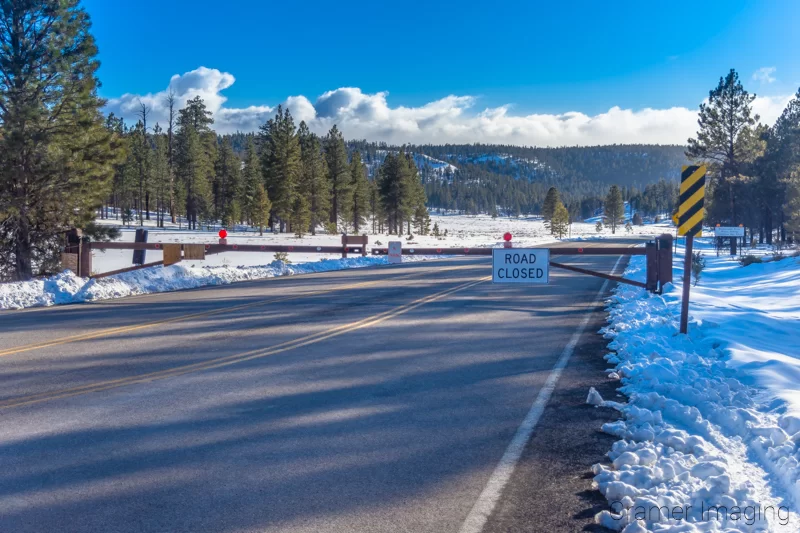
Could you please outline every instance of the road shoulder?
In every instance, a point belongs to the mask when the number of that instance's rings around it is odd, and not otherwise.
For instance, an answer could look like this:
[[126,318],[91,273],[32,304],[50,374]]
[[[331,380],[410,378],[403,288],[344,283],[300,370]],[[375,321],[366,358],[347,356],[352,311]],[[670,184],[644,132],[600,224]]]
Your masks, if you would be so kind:
[[600,492],[591,488],[591,466],[598,462],[607,462],[606,454],[615,438],[600,431],[601,424],[618,419],[617,412],[609,408],[599,408],[586,404],[586,398],[590,387],[594,387],[606,399],[615,399],[618,382],[605,377],[608,365],[602,356],[606,353],[606,341],[596,332],[606,323],[603,309],[596,309],[559,381],[547,406],[502,496],[484,529],[485,533],[609,531],[594,524],[593,518],[596,513],[607,508],[607,502]]

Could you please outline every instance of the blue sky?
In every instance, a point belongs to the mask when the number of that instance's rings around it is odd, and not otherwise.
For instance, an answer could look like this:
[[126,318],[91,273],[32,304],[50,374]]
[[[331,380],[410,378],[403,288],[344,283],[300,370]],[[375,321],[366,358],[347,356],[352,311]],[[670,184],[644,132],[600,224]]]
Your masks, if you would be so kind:
[[[187,73],[202,66],[232,75],[236,79],[220,91],[226,108],[273,107],[292,96],[303,95],[312,103],[324,92],[354,86],[367,96],[387,91],[388,108],[419,107],[452,95],[471,98],[468,114],[508,105],[507,115],[583,113],[591,118],[616,106],[627,110],[685,108],[694,110],[728,68],[736,67],[749,91],[782,98],[800,87],[800,63],[795,58],[800,45],[800,3],[795,0],[681,2],[444,2],[301,2],[178,0],[119,2],[84,0],[100,48],[102,96],[113,99],[124,94],[146,95],[164,91],[173,75]],[[752,76],[762,68],[775,69],[758,81]]]

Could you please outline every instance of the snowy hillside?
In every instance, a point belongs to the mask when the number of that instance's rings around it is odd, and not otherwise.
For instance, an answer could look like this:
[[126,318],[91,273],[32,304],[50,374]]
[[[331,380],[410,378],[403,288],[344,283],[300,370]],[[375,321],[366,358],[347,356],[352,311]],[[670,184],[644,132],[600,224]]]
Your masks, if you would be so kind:
[[[449,181],[457,170],[456,166],[441,160],[419,153],[411,153],[423,181],[440,180],[445,179]],[[385,150],[377,150],[373,158],[365,162],[369,176],[374,177],[378,168],[383,162],[388,152]]]
[[420,171],[420,174],[423,180],[434,179],[444,179],[442,178],[452,179],[452,175],[456,172],[457,167],[447,162],[436,159],[424,154],[414,153],[413,157]]

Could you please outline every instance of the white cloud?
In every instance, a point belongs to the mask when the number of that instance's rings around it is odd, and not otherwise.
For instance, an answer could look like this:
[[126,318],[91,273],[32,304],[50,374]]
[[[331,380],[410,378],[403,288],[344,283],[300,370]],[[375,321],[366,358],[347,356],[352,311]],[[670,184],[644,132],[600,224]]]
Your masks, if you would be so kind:
[[268,119],[275,108],[268,106],[251,106],[247,108],[232,108],[223,106],[228,99],[220,93],[235,83],[234,75],[205,67],[199,68],[181,75],[173,75],[166,89],[155,94],[149,93],[145,95],[125,94],[118,98],[109,99],[106,106],[106,112],[110,111],[130,122],[136,122],[141,103],[146,105],[151,110],[147,121],[153,125],[157,122],[165,129],[168,121],[168,112],[167,97],[170,92],[174,93],[177,109],[184,107],[187,100],[200,96],[204,101],[208,110],[212,112],[215,123],[213,128],[220,132],[251,131],[256,129]]
[[773,75],[776,71],[776,67],[762,67],[755,72],[752,77],[753,80],[758,81],[763,84],[773,83],[776,79]]
[[772,126],[794,96],[795,95],[785,95],[783,96],[758,96],[754,99],[752,107],[754,113],[758,114],[760,118],[760,122]]
[[[473,96],[449,96],[417,107],[389,106],[387,92],[368,94],[355,87],[344,87],[323,93],[314,102],[302,95],[288,97],[282,104],[290,110],[296,122],[305,121],[312,131],[323,134],[335,123],[348,139],[364,139],[394,143],[472,143],[476,142],[542,146],[587,145],[622,143],[657,143],[682,144],[697,132],[697,110],[680,107],[661,109],[624,109],[616,106],[603,113],[592,115],[574,111],[557,114],[514,114],[509,105],[475,110],[476,100]],[[225,105],[227,98],[221,93],[233,84],[235,79],[231,74],[208,68],[201,67],[193,71],[173,76],[166,90],[153,94],[139,95],[128,94],[109,100],[107,109],[134,122],[140,101],[152,109],[150,123],[166,123],[166,96],[170,90],[174,91],[179,106],[183,106],[186,100],[198,96],[204,99],[209,110],[213,112],[217,132],[254,131],[274,113],[276,107],[267,105],[233,108]],[[754,103],[754,109],[765,123],[773,123],[791,96],[759,96]]]
[[298,124],[302,121],[309,123],[311,122],[316,118],[317,112],[314,106],[306,97],[301,95],[302,96],[292,96],[288,97],[284,104],[288,109]]

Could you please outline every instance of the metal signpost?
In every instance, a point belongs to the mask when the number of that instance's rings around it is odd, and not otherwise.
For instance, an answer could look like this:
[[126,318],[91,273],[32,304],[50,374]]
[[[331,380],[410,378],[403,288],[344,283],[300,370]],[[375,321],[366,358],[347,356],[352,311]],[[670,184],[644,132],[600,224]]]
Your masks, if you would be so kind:
[[549,283],[549,262],[550,256],[549,249],[540,248],[520,249],[522,248],[512,249],[505,248],[501,249],[492,249],[492,283],[522,283],[533,284],[537,283],[544,284]]
[[693,238],[702,236],[702,225],[704,217],[704,202],[706,166],[686,166],[682,167],[678,216],[678,234],[686,237],[682,304],[681,309],[680,332],[686,334],[688,329],[688,312],[691,278],[693,243]]

